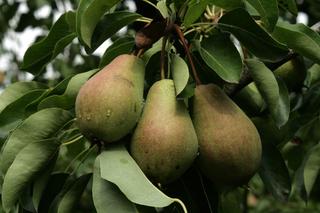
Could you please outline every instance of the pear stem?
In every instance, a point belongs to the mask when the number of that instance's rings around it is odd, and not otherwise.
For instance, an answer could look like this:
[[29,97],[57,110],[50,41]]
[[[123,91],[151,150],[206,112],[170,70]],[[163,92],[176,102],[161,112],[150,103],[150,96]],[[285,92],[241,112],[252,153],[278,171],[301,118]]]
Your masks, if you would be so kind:
[[165,79],[165,56],[166,48],[166,44],[168,37],[166,36],[164,36],[162,42],[161,54],[160,59],[160,65],[161,73],[160,71],[161,77],[161,79]]
[[185,52],[188,58],[192,71],[196,84],[196,85],[200,85],[202,84],[197,74],[193,61],[191,56],[190,51],[187,44],[185,40],[185,38],[179,26],[175,24],[174,23],[174,28],[178,36],[182,43],[185,50]]

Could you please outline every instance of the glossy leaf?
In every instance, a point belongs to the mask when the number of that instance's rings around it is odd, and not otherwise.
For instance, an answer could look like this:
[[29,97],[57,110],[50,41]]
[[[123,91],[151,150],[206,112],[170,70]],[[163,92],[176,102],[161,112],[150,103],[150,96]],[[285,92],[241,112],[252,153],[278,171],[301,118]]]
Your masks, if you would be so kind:
[[320,168],[320,144],[318,144],[310,150],[310,154],[309,154],[305,164],[304,167],[303,178],[304,176],[304,183],[307,196],[308,198],[310,194],[312,189],[313,189],[314,185],[319,174]]
[[258,11],[261,17],[261,19],[264,25],[268,31],[272,32],[277,22],[279,14],[278,8],[278,4],[277,0],[245,0],[248,2]]
[[100,61],[99,67],[102,68],[108,64],[115,58],[119,55],[124,54],[128,54],[131,52],[132,52],[135,42],[133,37],[125,36],[127,37],[120,38],[118,39],[114,42],[112,44],[104,53]]
[[91,174],[87,174],[78,178],[70,188],[64,195],[60,201],[58,206],[57,213],[61,213],[74,212],[73,210],[80,199],[82,194],[86,187],[92,175]]
[[50,138],[54,137],[55,135],[63,125],[73,118],[72,114],[67,111],[61,109],[55,108],[51,108],[42,110],[32,115],[25,120],[15,129],[7,140],[2,152],[2,155],[0,155],[0,167],[4,175],[14,160],[19,151],[29,144],[33,142]]
[[20,98],[24,95],[31,91],[39,89],[43,89],[47,88],[47,86],[43,84],[33,81],[29,82],[18,82],[11,84],[1,93],[0,98],[0,112],[10,104]]
[[231,83],[235,83],[239,82],[240,76],[242,72],[242,61],[239,53],[234,45],[231,41],[229,35],[224,33],[217,33],[212,35],[208,38],[204,38],[201,43],[201,48],[199,44],[195,43],[199,51],[202,58],[211,69],[212,69],[224,80]]
[[231,10],[236,8],[240,8],[244,6],[242,0],[227,0],[229,1],[223,0],[208,0],[209,3],[220,7],[227,10]]
[[37,141],[31,143],[24,147],[18,154],[10,167],[7,172],[4,179],[2,191],[2,201],[3,207],[6,211],[13,208],[18,200],[20,195],[26,187],[38,173],[40,171],[44,169],[47,165],[53,158],[59,149],[60,142],[53,138],[54,139],[49,139]]
[[100,160],[98,156],[95,161],[94,168],[92,188],[92,192],[93,200],[97,213],[114,212],[112,211],[116,210],[123,213],[127,213],[138,212],[136,208],[135,204],[128,200],[125,196],[119,189],[117,186],[110,182],[101,178],[100,167]]
[[288,52],[286,47],[275,40],[262,28],[258,25],[246,11],[242,9],[236,9],[225,14],[219,21],[218,25],[221,30],[227,31],[233,34],[240,42],[243,45],[253,54],[261,59],[265,61],[274,62],[279,61],[285,57]]
[[278,107],[275,113],[276,113],[275,117],[274,118],[278,126],[280,127],[286,124],[289,118],[290,112],[290,102],[289,93],[285,83],[283,80],[277,78],[277,82],[279,87],[279,94]]
[[97,25],[92,36],[91,47],[92,48],[86,50],[90,53],[92,52],[97,48],[106,40],[112,36],[125,26],[133,22],[137,19],[141,17],[142,16],[136,13],[125,11],[117,11],[119,12],[109,13],[111,14],[106,14],[103,18]]
[[10,104],[0,112],[0,138],[3,138],[21,122],[25,117],[25,110],[27,105],[34,100],[41,96],[45,91],[44,89],[36,89],[38,90],[33,90],[25,94]]
[[101,0],[81,0],[78,7],[76,14],[76,29],[78,36],[79,40],[83,42],[89,47],[91,47],[92,37],[92,35],[100,19],[104,14],[106,12],[109,10],[121,0],[107,0],[109,1]]
[[[263,63],[257,60],[253,59],[248,59],[247,64],[251,75],[260,93],[264,99],[274,121],[276,121],[278,127],[280,127],[286,122],[287,118],[287,110],[281,111],[284,109],[279,109],[280,105],[280,90],[276,79],[272,71],[267,68]],[[281,106],[289,103],[285,101],[285,92],[282,86],[282,94],[281,94],[284,98],[282,99]],[[279,118],[280,114],[284,117]]]
[[320,62],[320,35],[308,27],[302,24],[290,24],[285,22],[279,21],[276,26],[274,30],[273,35],[277,40],[285,44],[296,52],[304,56],[309,58],[315,62],[319,64]]
[[205,10],[208,3],[208,0],[200,0],[202,1],[196,0],[192,0],[188,1],[188,8],[184,17],[184,18],[183,22],[186,27],[188,27],[198,19],[202,15]]
[[296,0],[277,0],[280,7],[285,8],[283,9],[287,10],[293,14],[293,15],[297,15],[298,14],[297,3],[296,5]]
[[81,87],[92,75],[98,71],[99,70],[96,69],[82,73],[76,75],[71,78],[65,91],[62,95],[54,95],[50,96],[43,100],[39,103],[38,109],[43,109],[52,107],[56,107],[64,109],[70,109],[74,106],[77,94]]
[[173,55],[173,56],[171,59],[171,65],[170,63],[171,69],[169,70],[171,70],[175,87],[176,93],[176,95],[179,95],[183,90],[186,86],[188,82],[189,78],[189,71],[188,66],[184,60],[180,57],[177,55]]
[[173,203],[175,199],[168,197],[150,182],[130,155],[122,143],[111,147],[104,151],[100,155],[100,159],[101,177],[111,182],[119,187],[119,188],[131,202],[142,205],[154,207],[164,207],[169,205]]
[[58,19],[50,30],[49,34],[43,39],[29,47],[26,52],[23,59],[23,63],[20,69],[26,70],[31,73],[37,75],[43,70],[44,66],[48,63],[60,53],[61,53],[66,46],[77,36],[74,31],[75,13],[73,12],[66,12]]

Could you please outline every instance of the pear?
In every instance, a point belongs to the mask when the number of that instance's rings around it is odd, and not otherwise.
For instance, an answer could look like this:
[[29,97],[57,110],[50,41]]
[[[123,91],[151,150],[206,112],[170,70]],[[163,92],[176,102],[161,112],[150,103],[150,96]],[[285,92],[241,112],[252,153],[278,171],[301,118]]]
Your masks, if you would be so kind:
[[217,86],[212,83],[207,85],[200,85],[195,88],[195,93],[193,101],[193,120],[199,143],[199,160],[198,162],[201,172],[210,179],[218,190],[227,190],[240,185],[247,183],[250,178],[254,175],[260,165],[261,157],[261,144],[260,137],[257,130],[252,122],[240,108]]
[[301,57],[297,56],[282,65],[275,70],[274,73],[275,75],[280,77],[284,81],[287,86],[289,91],[296,91],[300,90],[302,86],[307,74],[307,70],[304,63],[303,59]]
[[141,114],[143,105],[143,94],[145,69],[143,61],[139,58],[133,55],[128,55],[124,54],[117,57],[105,67],[85,83],[81,88],[77,96],[75,107],[77,122],[78,127],[85,137],[91,140],[98,140],[107,143],[117,141],[129,133],[135,126]]
[[197,155],[198,149],[198,145],[196,133],[190,116],[183,101],[177,101],[176,96],[174,82],[168,79],[163,79],[153,84],[148,93],[143,113],[134,132],[131,143],[131,153],[133,157],[142,170],[152,181],[164,184],[172,182],[178,178],[190,167]]

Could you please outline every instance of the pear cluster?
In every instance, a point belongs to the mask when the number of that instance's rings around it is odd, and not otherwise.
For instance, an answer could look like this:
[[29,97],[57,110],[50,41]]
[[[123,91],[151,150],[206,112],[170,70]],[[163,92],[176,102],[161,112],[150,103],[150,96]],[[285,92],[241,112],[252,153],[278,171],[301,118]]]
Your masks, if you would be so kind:
[[215,84],[199,85],[195,88],[195,94],[192,101],[193,109],[190,114],[185,103],[177,99],[173,80],[167,79],[160,80],[153,84],[148,92],[145,103],[143,98],[145,69],[143,60],[133,55],[120,55],[104,68],[85,83],[80,90],[76,100],[76,109],[77,125],[85,137],[92,141],[101,141],[105,144],[117,141],[132,132],[130,147],[130,153],[147,177],[155,183],[167,184],[176,180],[195,162],[205,176],[213,182],[217,189],[222,189],[238,186],[247,183],[257,170],[260,164],[261,156],[261,141],[257,130],[252,122],[240,108]]

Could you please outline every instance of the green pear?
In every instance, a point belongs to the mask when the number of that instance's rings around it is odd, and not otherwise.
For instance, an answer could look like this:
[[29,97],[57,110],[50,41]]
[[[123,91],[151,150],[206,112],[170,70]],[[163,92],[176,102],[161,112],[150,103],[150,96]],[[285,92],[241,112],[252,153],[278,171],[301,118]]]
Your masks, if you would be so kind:
[[143,113],[134,132],[131,144],[131,154],[144,173],[154,182],[165,184],[173,181],[180,177],[192,164],[197,155],[198,149],[198,145],[196,133],[190,116],[183,101],[178,101],[176,98],[175,88],[172,80],[164,79],[153,84],[148,93]]
[[217,86],[212,83],[207,85],[200,85],[195,88],[195,93],[193,101],[193,120],[199,143],[199,162],[200,169],[213,183],[218,190],[226,190],[247,183],[257,170],[260,164],[261,158],[261,144],[260,137],[256,128],[252,122],[240,108]]
[[276,69],[274,72],[275,75],[278,76],[283,79],[288,88],[289,91],[296,91],[300,89],[303,85],[303,83],[306,77],[307,71],[304,63],[302,58],[300,57],[296,57],[285,63]]
[[90,140],[98,140],[107,143],[117,141],[129,133],[135,126],[141,114],[143,103],[143,99],[144,77],[145,69],[143,61],[139,58],[133,55],[128,55],[124,54],[117,57],[99,72],[87,81],[81,88],[76,99],[75,110],[76,112],[77,124],[81,132]]

